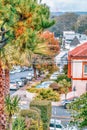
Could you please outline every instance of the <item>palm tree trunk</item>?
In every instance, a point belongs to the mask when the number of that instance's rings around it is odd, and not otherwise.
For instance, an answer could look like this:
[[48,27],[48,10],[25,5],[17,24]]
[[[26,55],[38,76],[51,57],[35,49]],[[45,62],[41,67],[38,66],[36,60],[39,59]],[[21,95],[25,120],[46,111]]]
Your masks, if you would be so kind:
[[7,67],[5,70],[5,96],[9,94],[9,90],[10,80],[9,73],[9,69]]
[[0,130],[5,130],[6,121],[4,113],[4,90],[3,77],[3,72],[1,62],[0,60]]
[[12,116],[9,116],[9,130],[12,130]]

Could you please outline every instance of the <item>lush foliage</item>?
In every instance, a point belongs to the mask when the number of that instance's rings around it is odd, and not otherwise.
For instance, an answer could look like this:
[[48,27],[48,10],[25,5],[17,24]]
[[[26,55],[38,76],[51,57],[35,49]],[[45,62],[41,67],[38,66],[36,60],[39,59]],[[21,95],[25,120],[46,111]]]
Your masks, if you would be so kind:
[[67,31],[71,30],[74,30],[74,26],[77,20],[78,16],[77,14],[73,13],[66,13],[64,14],[59,16],[55,18],[56,20],[56,24],[54,26],[50,28],[50,31],[54,32],[55,36],[57,36],[57,37],[61,35],[62,35],[64,30],[69,30]]
[[59,50],[59,41],[55,38],[54,33],[48,31],[44,31],[46,32],[43,32],[41,36],[48,46],[50,50],[50,54],[52,55],[55,54],[53,55],[58,54]]
[[5,109],[7,114],[8,120],[7,118],[9,126],[9,130],[12,130],[12,117],[17,111],[18,113],[19,107],[18,107],[20,99],[16,96],[11,98],[10,94],[9,96],[8,94],[7,97],[5,99]]
[[61,36],[62,35],[64,30],[68,30],[68,31],[72,30],[78,32],[79,33],[83,33],[87,34],[87,15],[78,15],[74,13],[65,13],[59,16],[55,17],[56,23],[56,24],[49,29],[51,32],[54,32],[55,36]]
[[41,111],[41,117],[43,124],[43,130],[48,130],[49,126],[49,122],[51,117],[51,102],[45,101],[39,101],[41,100],[38,101],[34,100],[36,101],[32,101],[30,104],[31,107],[36,107],[40,109]]
[[70,106],[67,106],[71,109],[72,117],[72,122],[75,123],[80,127],[84,129],[86,126],[87,128],[87,92],[81,96],[75,101],[68,105]]
[[[40,114],[40,110],[34,109],[36,108],[32,108],[28,110],[21,110],[20,115],[22,117],[25,119],[26,127],[29,127],[29,130],[35,129],[38,130],[38,129],[41,124],[39,123],[41,123]],[[28,124],[29,126],[27,126]],[[26,118],[27,118],[28,119],[26,119]],[[26,121],[27,120],[27,123]],[[30,124],[31,125],[29,125],[29,124]]]
[[71,82],[71,79],[66,76],[68,75],[64,74],[62,74],[58,76],[57,79],[58,80],[55,80],[57,83],[62,80],[65,79],[67,80],[65,81]]
[[63,68],[64,74],[66,74],[67,76],[68,72],[68,64],[66,66],[65,64]]
[[14,120],[12,130],[26,130],[26,126],[24,118],[20,117],[18,118],[17,118]]
[[[54,21],[50,21],[49,16],[50,16],[49,9],[46,5],[42,4],[38,4],[38,0],[13,0],[15,1],[9,0],[1,0],[0,5],[0,25],[4,25],[4,27],[8,30],[9,30],[6,35],[8,38],[9,36],[8,43],[9,43],[7,47],[6,45],[6,49],[3,57],[6,57],[7,61],[9,61],[9,64],[14,64],[29,65],[30,60],[29,59],[32,54],[32,53],[37,54],[37,53],[40,54],[43,52],[45,55],[45,52],[47,51],[41,51],[44,49],[45,46],[45,50],[47,49],[46,48],[45,44],[43,45],[42,46],[42,41],[39,36],[40,34],[43,30],[44,29],[50,26],[54,23]],[[10,45],[12,46],[9,46]]]
[[79,16],[75,25],[75,30],[80,33],[86,33],[87,35],[87,15],[81,15],[83,16]]
[[59,80],[58,86],[59,84],[61,93],[64,93],[65,95],[65,100],[67,98],[67,94],[70,90],[71,86],[71,83],[65,79],[64,79],[60,81]]
[[55,101],[59,101],[60,99],[60,97],[58,93],[54,91],[50,88],[45,89],[43,88],[31,88],[27,90],[30,92],[36,93],[35,101],[36,100],[46,100]]

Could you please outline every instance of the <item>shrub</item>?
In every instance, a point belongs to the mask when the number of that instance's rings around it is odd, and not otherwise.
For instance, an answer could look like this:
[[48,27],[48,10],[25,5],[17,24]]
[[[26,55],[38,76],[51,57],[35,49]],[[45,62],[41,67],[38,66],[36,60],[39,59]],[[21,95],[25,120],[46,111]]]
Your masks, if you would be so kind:
[[31,118],[36,120],[37,119],[40,117],[39,113],[35,110],[30,109],[28,110],[21,110],[20,112],[20,116],[25,117]]
[[20,116],[24,118],[25,118],[25,122],[27,117],[28,121],[27,124],[28,126],[30,122],[29,130],[38,130],[38,128],[40,125],[41,120],[40,119],[40,110],[38,110],[38,109],[33,107],[32,109],[26,110],[21,110],[20,112]]
[[49,126],[49,124],[51,116],[51,102],[47,101],[42,101],[40,100],[38,101],[35,100],[30,103],[30,107],[36,107],[40,109],[41,111],[41,117],[43,124],[43,130],[48,130]]
[[44,100],[55,101],[59,101],[60,99],[60,98],[59,94],[51,89],[41,89],[40,91],[35,98],[35,100]]
[[24,118],[19,118],[21,117],[17,118],[16,118],[13,123],[12,130],[25,130],[26,126]]
[[57,79],[58,80],[55,80],[57,83],[62,80],[65,79],[69,82],[71,82],[71,79],[66,76],[68,75],[62,74],[58,76]]
[[38,93],[42,90],[39,88],[40,89],[37,88],[29,88],[26,90],[32,93]]

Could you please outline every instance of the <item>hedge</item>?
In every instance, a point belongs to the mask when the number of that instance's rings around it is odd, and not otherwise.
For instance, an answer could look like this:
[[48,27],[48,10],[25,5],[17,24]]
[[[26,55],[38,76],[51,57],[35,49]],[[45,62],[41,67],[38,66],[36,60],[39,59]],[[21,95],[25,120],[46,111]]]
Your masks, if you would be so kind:
[[51,102],[49,101],[44,101],[40,100],[38,101],[34,100],[30,103],[30,107],[36,107],[40,109],[41,111],[41,117],[43,124],[43,130],[48,130],[49,128],[49,124],[51,116],[51,108],[52,110],[51,106]]
[[31,121],[30,125],[29,130],[38,130],[39,125],[40,121],[40,111],[38,110],[28,109],[30,110],[21,110],[20,112],[20,116],[26,119],[27,116]]

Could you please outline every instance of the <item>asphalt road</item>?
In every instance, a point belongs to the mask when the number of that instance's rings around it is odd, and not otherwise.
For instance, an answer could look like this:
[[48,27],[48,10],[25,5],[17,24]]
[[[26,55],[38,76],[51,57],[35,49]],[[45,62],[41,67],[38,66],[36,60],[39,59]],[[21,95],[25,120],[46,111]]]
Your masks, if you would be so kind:
[[[67,125],[69,123],[70,119],[70,112],[66,109],[65,109],[61,106],[53,106],[52,109],[52,118],[56,118],[55,119],[61,120],[61,122],[63,125]],[[22,77],[26,77],[29,72],[30,71],[23,71],[25,72],[13,73],[15,74],[10,74],[10,80],[18,79]],[[12,94],[16,91],[10,91],[10,94]]]
[[55,119],[53,118],[60,120],[62,121],[60,122],[64,125],[67,125],[69,123],[70,119],[70,112],[66,109],[65,109],[61,106],[53,106],[52,109],[52,118]]
[[[22,77],[26,77],[30,71],[25,71],[23,72],[19,72],[12,74],[10,74],[10,80],[20,79]],[[15,91],[16,90],[11,90],[10,92],[11,96]]]

